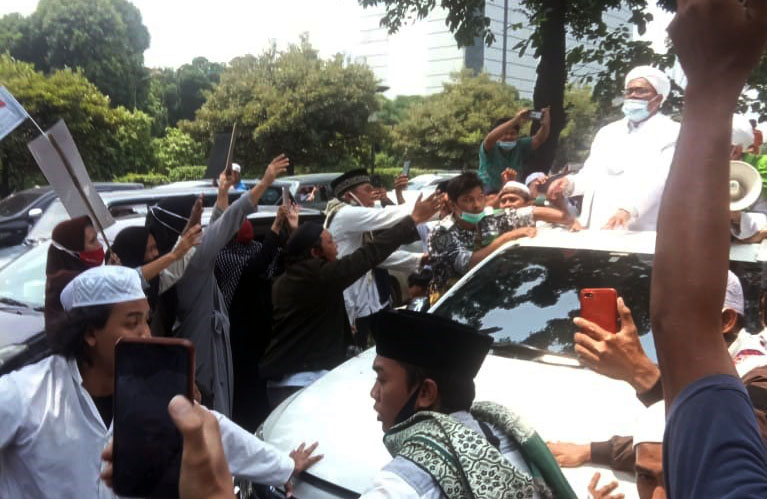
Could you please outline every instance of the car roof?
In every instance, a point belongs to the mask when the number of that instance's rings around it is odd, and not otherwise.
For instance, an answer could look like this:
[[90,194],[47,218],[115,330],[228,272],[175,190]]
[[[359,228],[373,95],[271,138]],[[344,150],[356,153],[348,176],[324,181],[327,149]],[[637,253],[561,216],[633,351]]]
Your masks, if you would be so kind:
[[328,183],[343,174],[343,172],[330,172],[326,173],[316,173],[295,175],[291,176],[283,177],[282,180],[293,181],[298,181],[301,183]]

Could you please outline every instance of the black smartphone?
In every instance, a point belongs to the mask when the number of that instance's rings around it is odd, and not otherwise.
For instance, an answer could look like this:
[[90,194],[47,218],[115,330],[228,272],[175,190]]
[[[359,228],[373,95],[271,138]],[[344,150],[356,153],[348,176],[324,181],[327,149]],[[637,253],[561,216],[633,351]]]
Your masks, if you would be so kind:
[[169,401],[176,395],[183,394],[192,399],[194,391],[194,345],[188,340],[172,338],[122,338],[115,345],[115,375],[113,435],[113,488],[117,496],[164,498],[178,498],[180,469],[183,441],[168,412]]

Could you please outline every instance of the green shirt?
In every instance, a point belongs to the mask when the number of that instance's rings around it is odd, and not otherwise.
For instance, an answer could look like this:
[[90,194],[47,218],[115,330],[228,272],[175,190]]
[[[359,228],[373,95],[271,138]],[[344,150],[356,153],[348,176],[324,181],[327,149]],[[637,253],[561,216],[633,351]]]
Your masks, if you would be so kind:
[[[487,189],[494,191],[499,191],[502,187],[501,173],[507,168],[513,169],[522,177],[523,171],[524,163],[533,151],[532,144],[533,139],[529,137],[518,138],[515,148],[509,151],[502,151],[497,142],[490,151],[486,151],[484,145],[484,141],[480,144],[479,155],[479,169],[478,174]],[[519,178],[519,181],[524,182],[524,178]]]
[[748,153],[744,153],[742,159],[746,162],[750,164],[759,171],[761,176],[764,188],[767,188],[767,155],[756,155]]

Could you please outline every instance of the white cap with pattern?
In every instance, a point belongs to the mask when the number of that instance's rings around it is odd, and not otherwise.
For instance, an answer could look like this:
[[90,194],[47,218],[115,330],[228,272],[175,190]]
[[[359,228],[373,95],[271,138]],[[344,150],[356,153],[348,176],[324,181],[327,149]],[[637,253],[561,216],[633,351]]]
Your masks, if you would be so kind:
[[744,295],[741,283],[739,279],[732,271],[728,271],[727,285],[725,299],[723,306],[724,309],[732,309],[742,316],[745,316],[744,307]]
[[60,300],[65,311],[69,311],[74,308],[98,305],[121,303],[145,298],[140,279],[137,269],[114,265],[107,265],[90,269],[76,276],[62,291]]

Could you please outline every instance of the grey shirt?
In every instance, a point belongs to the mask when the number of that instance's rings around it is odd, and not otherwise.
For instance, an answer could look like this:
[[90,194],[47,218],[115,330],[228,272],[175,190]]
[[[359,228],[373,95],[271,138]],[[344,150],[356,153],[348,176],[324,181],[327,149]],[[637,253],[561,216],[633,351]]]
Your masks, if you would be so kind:
[[176,287],[178,299],[177,322],[174,332],[175,336],[192,340],[196,349],[196,383],[202,395],[203,404],[227,416],[231,416],[233,392],[233,375],[231,350],[229,336],[229,320],[224,300],[214,275],[215,257],[236,233],[247,215],[255,210],[249,193],[245,193],[218,217],[219,210],[214,210],[213,220],[204,233],[201,242]]

